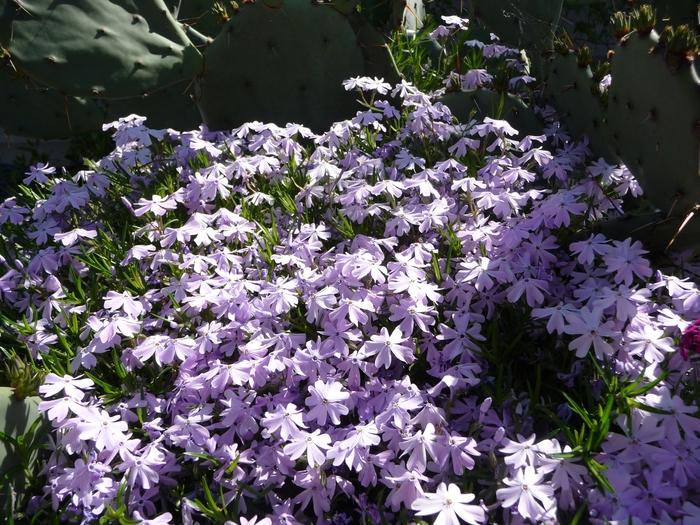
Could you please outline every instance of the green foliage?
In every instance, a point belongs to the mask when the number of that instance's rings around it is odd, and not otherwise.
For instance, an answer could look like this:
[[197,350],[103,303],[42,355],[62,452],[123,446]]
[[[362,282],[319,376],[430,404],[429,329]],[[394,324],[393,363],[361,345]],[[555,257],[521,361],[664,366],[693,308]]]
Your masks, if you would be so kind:
[[[20,3],[4,2],[0,3],[0,57],[9,56],[9,66],[0,69],[0,86],[3,92],[0,127],[13,134],[44,139],[72,137],[81,132],[99,130],[102,123],[134,112],[148,117],[150,126],[192,129],[204,120],[211,129],[230,128],[249,120],[301,123],[320,130],[334,121],[352,116],[357,106],[341,84],[348,77],[365,75],[382,77],[391,82],[399,78],[383,37],[372,24],[397,8],[397,2],[330,2],[326,6],[302,0],[263,0],[245,6],[231,0],[214,1],[148,0],[142,2],[93,0],[57,3],[46,0],[27,0]],[[206,67],[197,46],[208,46]],[[191,95],[196,78],[198,99],[195,103]],[[19,71],[23,80],[19,81],[14,69]]]
[[632,20],[629,14],[619,11],[617,11],[611,16],[610,23],[612,31],[614,35],[618,40],[622,38],[628,34],[632,31]]
[[639,8],[632,11],[631,18],[632,24],[639,34],[648,34],[656,27],[656,13],[652,6],[648,4],[642,4]]
[[691,60],[695,58],[698,53],[698,40],[695,34],[686,23],[676,27],[670,26],[666,26],[662,32],[658,43],[663,47],[668,54]]
[[229,21],[239,8],[238,3],[234,1],[228,0],[219,1],[215,0],[165,0],[172,14],[186,29],[191,28],[208,38],[215,38],[219,33],[224,24]]
[[[642,404],[637,398],[649,392],[665,378],[665,373],[654,381],[646,382],[642,375],[632,381],[620,376],[606,366],[602,367],[592,355],[590,360],[593,382],[602,385],[602,392],[598,394],[583,390],[587,394],[575,400],[573,392],[580,392],[577,388],[570,393],[561,391],[570,409],[579,421],[578,429],[570,422],[561,421],[555,414],[549,415],[559,423],[560,428],[573,450],[559,457],[580,458],[601,490],[614,491],[604,474],[606,467],[597,461],[596,456],[601,452],[601,446],[611,431],[624,422],[631,426],[631,412],[632,408],[657,413],[665,413],[658,409]],[[592,377],[587,373],[585,377]]]
[[[461,60],[455,50],[443,48],[431,39],[429,35],[436,28],[435,20],[429,19],[415,35],[409,35],[399,29],[394,30],[389,39],[389,48],[398,69],[405,78],[422,91],[427,92],[440,88],[443,80],[455,66],[456,61]],[[459,48],[466,37],[459,36],[462,42],[454,48]]]
[[32,363],[25,362],[14,350],[10,350],[0,347],[0,351],[3,355],[3,376],[8,386],[12,388],[13,392],[13,399],[21,401],[30,396],[36,396],[40,385],[43,381],[44,374]]

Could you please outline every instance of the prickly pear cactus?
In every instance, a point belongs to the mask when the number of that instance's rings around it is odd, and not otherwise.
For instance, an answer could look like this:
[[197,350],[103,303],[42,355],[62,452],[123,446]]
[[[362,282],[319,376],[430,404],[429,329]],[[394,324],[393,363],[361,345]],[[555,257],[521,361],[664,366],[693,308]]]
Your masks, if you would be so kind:
[[33,86],[12,74],[8,68],[0,67],[0,129],[7,134],[42,139],[67,138],[83,132],[99,129],[104,120],[104,111],[96,101],[64,95],[53,89]]
[[596,92],[597,86],[593,79],[593,74],[589,66],[582,67],[579,63],[575,54],[563,55],[556,53],[548,64],[548,75],[544,88],[544,94],[546,98],[557,110],[557,114],[562,122],[575,137],[587,136],[589,140],[589,146],[594,155],[604,158],[610,162],[615,162],[616,157],[611,147],[606,120],[606,111],[600,98]]
[[146,124],[152,128],[171,128],[179,130],[188,130],[198,128],[201,124],[202,120],[193,97],[184,90],[184,86],[180,84],[175,86],[162,89],[146,96],[104,101],[106,111],[105,122],[111,122],[130,114],[137,114],[147,118]]
[[[9,436],[15,438],[27,432],[33,423],[40,417],[41,417],[37,407],[40,400],[38,397],[29,397],[19,400],[13,396],[13,389],[9,387],[0,387],[0,431]],[[10,469],[16,462],[17,458],[13,455],[11,447],[0,440],[0,475]]]
[[501,38],[506,44],[521,48],[540,50],[551,47],[551,43],[558,25],[562,8],[563,0],[471,0],[470,5],[471,15],[477,21]]
[[682,250],[688,248],[697,248],[700,237],[700,218],[696,215],[686,222],[686,217],[673,216],[669,218],[664,211],[633,213],[605,221],[596,222],[594,229],[610,238],[622,240],[630,236],[643,242],[645,248],[655,253],[661,253],[671,250]]
[[660,24],[671,24],[676,25],[681,24],[700,25],[699,14],[699,4],[697,0],[652,0],[652,6],[657,10],[657,17]]
[[181,24],[194,29],[206,37],[214,38],[220,31],[223,25],[234,15],[238,8],[236,2],[229,1],[219,2],[215,0],[166,0],[169,8],[174,18],[178,20]]
[[448,93],[438,100],[449,108],[454,116],[461,121],[466,121],[473,115],[477,115],[482,118],[488,116],[494,118],[505,119],[519,131],[521,135],[532,134],[541,134],[543,124],[531,108],[515,95],[498,93],[492,90],[482,88],[473,91]]
[[608,119],[613,145],[620,157],[640,181],[648,199],[660,208],[676,215],[683,215],[700,201],[700,80],[696,64],[687,62],[676,70],[670,68],[662,51],[656,47],[659,40],[655,31],[646,36],[633,32],[622,41],[612,61],[612,80],[608,101]]
[[388,50],[377,41],[372,41],[370,28],[365,27],[356,34],[349,19],[329,5],[317,5],[305,0],[266,0],[243,6],[205,51],[206,69],[197,82],[197,100],[204,122],[212,129],[229,129],[249,120],[271,121],[281,124],[294,121],[318,130],[325,128],[334,121],[352,116],[358,108],[352,95],[344,90],[342,83],[347,78],[389,68],[382,65],[390,62]]
[[192,79],[202,69],[202,57],[168,10],[163,0],[112,0],[107,2],[98,0],[73,0],[69,2],[58,2],[54,0],[12,0],[16,7],[11,24],[11,35],[6,42],[1,42],[9,51],[13,64],[38,82],[76,96],[87,96],[117,98],[136,96]]
[[9,39],[11,34],[12,22],[16,10],[12,0],[0,0],[0,45],[10,40]]

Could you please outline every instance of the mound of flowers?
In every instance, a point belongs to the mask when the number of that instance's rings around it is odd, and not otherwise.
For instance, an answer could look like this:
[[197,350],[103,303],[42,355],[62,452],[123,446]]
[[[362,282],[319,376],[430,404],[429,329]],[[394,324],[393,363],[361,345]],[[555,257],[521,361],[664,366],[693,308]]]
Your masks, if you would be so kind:
[[[640,242],[608,239],[590,228],[642,191],[627,169],[587,157],[586,145],[572,142],[552,117],[541,135],[522,135],[506,121],[492,118],[459,123],[446,107],[407,83],[391,86],[378,79],[358,78],[347,82],[367,103],[367,110],[319,135],[299,125],[280,126],[252,122],[230,132],[152,130],[136,115],[112,123],[116,149],[85,171],[61,174],[45,164],[31,167],[21,193],[0,205],[2,271],[0,291],[4,316],[15,321],[5,329],[46,372],[40,408],[51,422],[53,439],[44,492],[31,502],[35,511],[49,506],[63,521],[76,523],[363,524],[400,523],[694,523],[700,513],[700,426],[695,356],[699,341],[700,291],[682,268],[654,270]],[[516,57],[512,51],[491,43],[478,52]],[[453,33],[463,21],[442,29]]]

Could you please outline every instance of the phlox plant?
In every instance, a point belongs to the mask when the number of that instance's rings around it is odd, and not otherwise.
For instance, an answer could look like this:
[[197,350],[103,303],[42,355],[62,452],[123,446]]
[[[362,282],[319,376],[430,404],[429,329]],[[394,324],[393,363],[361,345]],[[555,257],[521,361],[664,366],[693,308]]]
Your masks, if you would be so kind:
[[[524,135],[496,114],[460,123],[440,101],[406,81],[392,85],[364,76],[346,81],[366,107],[355,116],[318,135],[301,125],[245,124],[229,132],[154,130],[135,114],[110,124],[116,148],[111,153],[74,174],[42,164],[32,166],[17,194],[0,205],[1,302],[4,338],[45,374],[40,408],[51,425],[50,453],[42,472],[44,486],[22,511],[43,523],[243,524],[528,523],[695,523],[700,511],[700,427],[695,349],[700,302],[692,261],[655,268],[638,240],[608,238],[592,229],[642,192],[628,169],[589,157],[585,142],[573,142],[547,108],[542,135]],[[470,91],[509,73],[513,79],[527,76],[519,53],[497,43],[466,45],[481,65],[444,82]],[[466,21],[448,16],[433,37],[463,39]]]

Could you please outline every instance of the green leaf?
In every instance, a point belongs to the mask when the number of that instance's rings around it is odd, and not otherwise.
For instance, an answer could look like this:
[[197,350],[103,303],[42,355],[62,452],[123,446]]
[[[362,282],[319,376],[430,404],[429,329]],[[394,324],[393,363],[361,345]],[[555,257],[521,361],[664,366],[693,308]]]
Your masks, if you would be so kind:
[[594,428],[594,423],[590,418],[588,412],[580,405],[575,401],[565,392],[561,391],[562,396],[565,398],[571,409],[574,412],[580,417],[589,428]]

